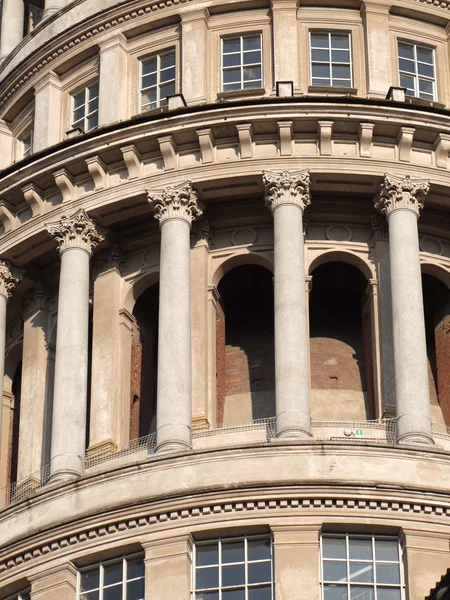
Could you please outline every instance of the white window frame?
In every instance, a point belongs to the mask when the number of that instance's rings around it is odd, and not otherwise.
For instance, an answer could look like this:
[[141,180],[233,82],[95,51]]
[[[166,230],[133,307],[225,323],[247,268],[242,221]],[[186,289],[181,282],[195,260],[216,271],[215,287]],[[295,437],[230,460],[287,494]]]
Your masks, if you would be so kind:
[[[85,132],[92,131],[98,127],[99,103],[97,103],[97,109],[89,113],[86,112],[89,102],[96,99],[99,101],[100,88],[99,87],[99,80],[96,80],[91,83],[71,93],[71,128],[80,127],[80,119],[76,121],[74,120],[75,104],[75,98],[84,92],[84,103],[77,108],[77,110],[83,106],[85,108],[82,125],[81,129]],[[97,114],[97,124],[89,129],[88,128],[88,119]],[[98,89],[98,95],[91,98],[89,96],[89,91],[96,85]]]
[[[437,88],[436,65],[436,48],[433,46],[399,38],[397,41],[397,62],[399,79],[399,83],[401,83],[401,75],[404,75],[413,78],[414,82],[414,94],[412,97],[418,98],[430,101],[437,101]],[[422,61],[417,60],[417,48],[422,48],[432,51],[432,62],[434,77],[432,78],[419,74],[418,69],[418,63]],[[413,48],[414,58],[414,74],[400,70],[400,58],[399,48],[400,44],[408,45]],[[419,79],[423,79],[432,82],[433,94],[432,93],[433,99],[423,98],[420,96],[419,83]],[[405,94],[410,97],[408,93]]]
[[[221,86],[220,88],[222,93],[245,91],[253,89],[260,89],[264,88],[264,65],[263,42],[263,31],[250,32],[224,35],[220,37],[220,70]],[[224,55],[223,49],[224,41],[228,39],[236,39],[240,38],[240,64],[232,67],[224,67],[223,59]],[[259,35],[260,43],[260,52],[261,54],[260,63],[255,63],[244,65],[244,60],[243,39],[247,37],[254,37]],[[244,87],[244,76],[243,78],[244,67],[255,66],[259,65],[261,69],[261,84],[257,87]],[[224,89],[224,71],[234,68],[240,68],[240,88],[234,90]]]
[[[324,560],[331,562],[346,562],[347,574],[347,582],[338,587],[346,588],[348,598],[350,598],[350,586],[372,587],[374,591],[374,599],[377,600],[377,592],[376,569],[376,564],[398,564],[391,561],[377,561],[375,551],[375,540],[382,540],[397,541],[398,547],[398,561],[400,577],[400,584],[378,584],[378,587],[400,589],[400,594],[401,600],[405,600],[405,582],[402,555],[403,557],[403,549],[398,536],[394,536],[371,534],[359,534],[345,533],[341,534],[325,533],[320,536],[320,577],[321,599],[324,600],[324,593],[325,585],[333,582],[324,580]],[[372,539],[372,561],[349,559],[349,539]],[[350,582],[350,562],[366,562],[373,565],[374,579],[374,583]],[[324,559],[323,554],[323,538],[332,539],[346,539],[346,559]]]
[[[174,82],[174,93],[176,93],[177,87],[177,71],[176,67],[177,63],[177,55],[175,46],[152,54],[144,58],[139,61],[139,104],[141,112],[147,112],[166,105],[168,100],[165,98],[161,99],[161,86]],[[157,68],[156,72],[157,78],[156,84],[145,88],[142,87],[143,72],[143,64],[155,58],[156,56],[157,63]],[[162,57],[170,53],[173,54],[174,60],[173,66],[175,73],[174,78],[163,82],[161,82],[161,70],[160,65]],[[142,93],[147,90],[154,89],[155,87],[157,92],[156,101],[156,106],[153,108],[144,108],[148,105],[143,105],[142,98]],[[168,67],[165,70],[173,67]]]
[[[256,589],[262,585],[266,585],[270,582],[264,582],[253,584],[249,584],[247,580],[248,576],[248,565],[266,562],[270,561],[271,571],[271,579],[270,583],[271,591],[271,600],[275,599],[273,540],[270,534],[254,534],[229,537],[222,537],[206,540],[196,542],[194,547],[192,567],[192,600],[196,600],[196,594],[202,591],[205,593],[212,592],[219,594],[219,600],[222,600],[223,591],[238,589],[244,589],[245,595],[245,599],[248,600],[248,589]],[[244,540],[244,561],[240,561],[235,563],[224,563],[227,566],[244,564],[245,574],[245,581],[244,585],[229,586],[224,588],[222,586],[222,543],[225,543]],[[197,590],[196,585],[196,575],[197,569],[211,568],[209,567],[218,567],[218,588],[210,588],[202,590]],[[248,540],[255,540],[257,539],[270,541],[270,560],[266,559],[257,561],[248,561]],[[197,548],[201,546],[213,544],[218,543],[218,564],[205,565],[197,567],[196,563],[197,553]]]
[[[138,552],[133,554],[127,555],[113,559],[104,560],[79,569],[77,575],[77,594],[76,596],[77,600],[82,600],[82,595],[97,591],[99,592],[99,600],[103,600],[104,594],[104,566],[122,562],[122,594],[123,600],[126,598],[126,583],[143,579],[144,581],[144,590],[145,588],[145,571],[143,577],[136,578],[128,580],[126,579],[127,571],[127,561],[137,558],[142,557],[142,561],[144,562],[144,553]],[[99,570],[99,587],[82,593],[80,589],[81,585],[81,579],[83,572],[96,569],[97,567]]]
[[[352,31],[333,29],[329,30],[315,29],[309,29],[309,57],[310,79],[310,85],[314,87],[327,87],[331,88],[336,87],[340,88],[345,86],[333,86],[333,64],[337,65],[342,64],[350,67],[350,83],[349,87],[344,89],[352,89],[354,84],[354,69],[352,47]],[[339,63],[337,62],[333,63],[331,55],[331,34],[340,35],[347,35],[349,42],[349,56],[350,60],[349,63]],[[312,35],[319,34],[328,35],[328,48],[323,48],[328,50],[330,59],[328,62],[312,60]],[[328,64],[330,71],[330,86],[325,86],[313,83],[313,74],[312,67],[313,63],[324,64]],[[335,78],[339,80],[344,78]]]
[[[20,147],[20,157],[23,159],[28,157],[32,155],[33,153],[34,130],[35,129],[30,129],[25,133],[21,135],[19,139]],[[29,137],[30,141],[29,145],[27,150],[25,143]]]

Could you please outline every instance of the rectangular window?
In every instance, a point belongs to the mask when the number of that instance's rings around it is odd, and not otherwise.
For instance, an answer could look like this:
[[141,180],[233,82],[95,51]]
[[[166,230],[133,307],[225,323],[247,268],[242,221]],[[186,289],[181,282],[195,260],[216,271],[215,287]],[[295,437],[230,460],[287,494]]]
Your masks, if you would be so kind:
[[77,600],[144,600],[145,592],[144,565],[143,554],[134,554],[119,559],[108,561],[104,561],[94,566],[80,570],[78,574],[77,591]]
[[321,578],[322,600],[402,600],[404,596],[404,590],[400,548],[398,538],[383,536],[342,534],[344,535],[323,535],[321,541]]
[[166,52],[160,53],[141,61],[141,111],[144,112],[166,105],[168,96],[175,94],[175,50],[171,50]]
[[20,142],[21,149],[20,150],[21,154],[21,158],[25,158],[31,155],[32,154],[33,146],[33,130],[30,130],[30,131],[21,137]]
[[98,127],[98,115],[99,89],[98,82],[96,82],[91,85],[86,87],[72,95],[72,128],[80,128],[84,133]]
[[271,538],[267,535],[261,536],[256,535],[233,538],[223,538],[213,541],[196,543],[194,562],[195,581],[194,596],[195,600],[273,600],[274,596],[273,579],[273,567]]
[[256,88],[262,88],[263,84],[262,67],[262,36],[259,32],[258,34],[250,34],[232,37],[225,37],[221,39],[222,47],[222,66],[221,70],[222,80],[222,91],[226,92],[236,90]]
[[28,589],[20,592],[7,597],[5,600],[30,600],[30,589]]
[[432,101],[436,99],[436,85],[434,59],[434,49],[430,47],[416,44],[398,41],[398,52],[400,83],[402,87],[406,88],[407,95],[421,98]]
[[316,86],[351,88],[353,84],[352,79],[352,67],[351,38],[350,33],[342,32],[310,32],[310,49],[311,55],[310,59],[311,69],[311,85]]

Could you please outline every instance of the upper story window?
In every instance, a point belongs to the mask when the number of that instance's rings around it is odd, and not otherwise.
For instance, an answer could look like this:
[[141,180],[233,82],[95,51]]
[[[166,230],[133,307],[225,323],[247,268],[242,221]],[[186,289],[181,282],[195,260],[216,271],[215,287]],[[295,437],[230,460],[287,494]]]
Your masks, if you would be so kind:
[[344,87],[349,88],[353,87],[352,72],[351,37],[350,33],[336,31],[334,32],[322,32],[310,32],[311,72],[311,85],[315,86],[338,87]]
[[127,556],[117,560],[105,561],[94,566],[83,569],[78,573],[77,592],[77,600],[144,600],[145,593],[144,576],[144,565],[143,554],[136,554]]
[[7,597],[5,600],[30,600],[30,589],[26,589],[28,590],[25,590]]
[[273,600],[274,596],[272,554],[272,546],[270,537],[266,535],[260,536],[255,535],[232,538],[224,538],[213,541],[199,542],[195,544],[194,581],[195,600]]
[[33,128],[26,133],[19,139],[20,145],[20,157],[25,158],[32,155],[33,149]]
[[144,112],[166,105],[168,96],[175,94],[175,49],[170,51],[159,53],[141,62],[141,111]]
[[259,88],[263,87],[262,67],[262,34],[256,33],[238,36],[228,37],[222,37],[222,67],[221,71],[222,79],[222,92],[244,89]]
[[79,128],[84,132],[90,131],[98,126],[98,114],[99,92],[99,87],[98,82],[96,82],[72,94],[72,128]]
[[398,52],[400,83],[402,87],[406,88],[406,94],[432,101],[436,99],[436,87],[434,50],[432,47],[400,41],[398,43]]
[[323,600],[402,600],[404,596],[404,590],[400,556],[399,542],[397,538],[371,535],[344,535],[323,535],[321,541],[321,583]]

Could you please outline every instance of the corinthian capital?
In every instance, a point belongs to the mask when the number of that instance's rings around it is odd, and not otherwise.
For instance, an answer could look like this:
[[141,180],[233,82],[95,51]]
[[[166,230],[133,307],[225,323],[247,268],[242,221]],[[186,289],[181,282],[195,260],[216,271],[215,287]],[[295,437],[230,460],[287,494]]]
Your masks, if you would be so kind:
[[401,209],[412,210],[418,217],[424,205],[425,198],[429,190],[430,185],[428,180],[412,179],[409,175],[401,177],[385,174],[383,183],[381,184],[379,193],[375,200],[375,207],[388,217],[393,211]]
[[167,187],[162,190],[147,191],[147,198],[154,212],[155,218],[159,221],[160,227],[168,220],[173,219],[178,219],[185,220],[190,226],[193,221],[201,216],[203,212],[203,206],[199,203],[197,193],[191,188],[191,182],[188,181],[175,186],[171,186]]
[[303,210],[311,203],[310,190],[310,174],[309,170],[297,170],[293,171],[285,170],[280,171],[263,171],[263,182],[265,186],[265,204],[272,212],[282,204],[293,204],[298,206]]
[[0,295],[4,296],[7,300],[11,296],[13,289],[22,278],[21,274],[13,270],[10,263],[7,261],[0,260]]
[[57,222],[45,224],[46,228],[51,237],[56,240],[60,253],[71,248],[80,248],[91,254],[93,250],[105,237],[105,231],[97,226],[88,216],[84,210],[81,209],[70,217],[64,216]]

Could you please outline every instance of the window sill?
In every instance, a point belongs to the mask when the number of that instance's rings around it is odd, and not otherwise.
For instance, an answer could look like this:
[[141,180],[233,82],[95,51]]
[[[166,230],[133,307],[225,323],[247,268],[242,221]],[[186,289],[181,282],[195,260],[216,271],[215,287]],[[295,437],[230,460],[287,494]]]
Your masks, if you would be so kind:
[[244,89],[236,90],[225,92],[220,92],[217,94],[217,98],[219,101],[222,100],[234,99],[243,97],[264,96],[267,94],[265,88],[250,88],[248,89]]
[[311,85],[307,88],[309,93],[319,93],[323,94],[323,93],[331,95],[355,95],[359,92],[357,88],[344,87],[322,86],[315,86]]
[[413,96],[406,96],[405,101],[410,103],[419,105],[423,106],[434,107],[442,109],[445,109],[445,105],[438,102],[424,99]]

